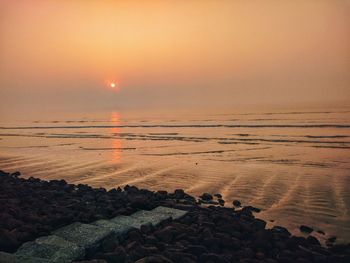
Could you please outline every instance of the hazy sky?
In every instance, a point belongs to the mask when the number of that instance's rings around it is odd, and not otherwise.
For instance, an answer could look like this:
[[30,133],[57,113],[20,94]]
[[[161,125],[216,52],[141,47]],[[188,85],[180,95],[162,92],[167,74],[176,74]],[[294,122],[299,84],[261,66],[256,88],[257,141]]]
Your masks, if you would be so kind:
[[[0,0],[0,108],[2,112],[15,108],[28,110],[73,109],[148,108],[154,106],[184,107],[195,106],[202,107],[270,104],[327,103],[350,102],[350,0],[305,0],[207,1],[203,0],[193,1],[106,1],[80,0],[34,1]],[[118,93],[108,88],[109,82],[116,82],[119,89]]]

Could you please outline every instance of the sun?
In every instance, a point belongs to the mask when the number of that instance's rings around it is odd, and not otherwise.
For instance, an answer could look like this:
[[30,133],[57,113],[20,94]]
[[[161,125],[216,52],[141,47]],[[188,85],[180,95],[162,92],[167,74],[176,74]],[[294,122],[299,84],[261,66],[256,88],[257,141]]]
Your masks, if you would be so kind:
[[117,87],[116,86],[116,84],[114,83],[110,83],[110,87],[113,88]]

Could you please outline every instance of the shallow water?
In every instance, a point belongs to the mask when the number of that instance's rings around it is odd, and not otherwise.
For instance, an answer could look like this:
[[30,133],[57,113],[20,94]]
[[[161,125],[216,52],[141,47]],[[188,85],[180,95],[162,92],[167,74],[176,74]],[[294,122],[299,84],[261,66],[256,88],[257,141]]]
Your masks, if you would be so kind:
[[316,233],[314,234],[322,239],[330,235],[337,235],[340,242],[350,241],[350,110],[345,108],[334,110],[311,110],[240,112],[234,110],[216,113],[212,112],[151,113],[147,112],[109,112],[79,115],[67,114],[58,117],[39,115],[32,117],[22,116],[0,121],[0,169],[7,171],[20,170],[24,177],[32,176],[47,179],[64,179],[71,183],[85,183],[93,186],[111,188],[122,185],[131,184],[155,190],[162,189],[172,191],[177,188],[182,188],[191,194],[198,195],[204,192],[221,193],[229,206],[233,199],[239,199],[244,204],[254,205],[263,209],[259,216],[273,224],[286,226],[296,233],[300,234],[297,229],[300,224],[305,224],[326,232],[326,236]]

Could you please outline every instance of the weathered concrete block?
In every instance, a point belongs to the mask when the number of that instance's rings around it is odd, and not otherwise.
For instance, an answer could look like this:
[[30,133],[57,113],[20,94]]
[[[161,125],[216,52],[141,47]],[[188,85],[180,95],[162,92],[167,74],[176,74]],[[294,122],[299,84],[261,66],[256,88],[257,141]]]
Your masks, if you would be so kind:
[[[106,228],[108,229],[116,235],[120,235],[124,234],[133,228],[133,226],[126,223],[128,222],[124,221],[121,222],[119,224],[117,219],[113,222],[112,220],[99,220],[92,223],[91,224],[96,226]],[[130,220],[127,221],[130,222]]]
[[177,219],[185,215],[188,212],[182,210],[165,207],[160,206],[152,210],[148,211],[146,211],[142,210],[135,213],[130,216],[135,219],[135,224],[134,222],[135,227],[139,228],[142,225],[150,223],[153,225],[157,225],[163,221],[169,219],[169,218],[176,219]]
[[135,222],[135,224],[134,222],[135,227],[140,228],[142,224],[143,225],[148,224],[157,225],[162,221],[170,217],[165,217],[162,215],[151,211],[147,211],[141,210],[131,215],[130,217],[134,218]]
[[177,209],[161,206],[159,206],[154,209],[150,211],[161,215],[166,219],[170,217],[174,220],[178,219],[182,217],[186,214],[188,213],[188,211]]
[[108,221],[110,221],[110,222],[120,226],[127,226],[133,228],[139,228],[140,226],[139,222],[134,218],[131,216],[118,216],[114,218]]
[[57,230],[54,233],[54,235],[58,236],[83,248],[86,249],[96,248],[101,241],[113,234],[113,233],[110,229],[93,225],[88,224],[84,224],[77,222]]
[[85,254],[84,249],[80,247],[75,244],[57,236],[51,235],[52,236],[43,237],[39,238],[34,241],[25,243],[19,248],[15,254],[18,256],[29,257],[34,257],[46,259],[56,263],[61,263],[70,262],[75,259],[83,258]]
[[0,262],[3,263],[52,263],[52,261],[45,259],[33,257],[18,256],[14,254],[4,253],[6,252],[0,252]]

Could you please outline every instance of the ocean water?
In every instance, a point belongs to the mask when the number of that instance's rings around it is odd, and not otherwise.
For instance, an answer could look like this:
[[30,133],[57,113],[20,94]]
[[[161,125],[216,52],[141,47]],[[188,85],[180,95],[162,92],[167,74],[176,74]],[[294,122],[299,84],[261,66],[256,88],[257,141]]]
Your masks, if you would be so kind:
[[[298,226],[305,224],[315,228],[314,235],[323,240],[329,236],[336,235],[339,242],[350,242],[350,108],[329,110],[277,110],[243,111],[228,110],[219,112],[212,111],[200,112],[187,111],[177,112],[122,112],[114,111],[89,114],[38,115],[29,117],[22,115],[15,118],[3,118],[0,122],[0,169],[7,171],[21,171],[24,177],[32,176],[47,179],[64,179],[71,183],[84,183],[97,187],[111,188],[128,184],[150,189],[172,191],[177,188],[182,188],[189,193],[197,196],[204,192],[221,193],[230,207],[233,199],[239,199],[244,204],[257,206],[263,210],[258,216],[268,221],[268,225],[281,225],[287,227],[294,233],[299,235]],[[325,231],[326,235],[316,233],[317,229]]]

